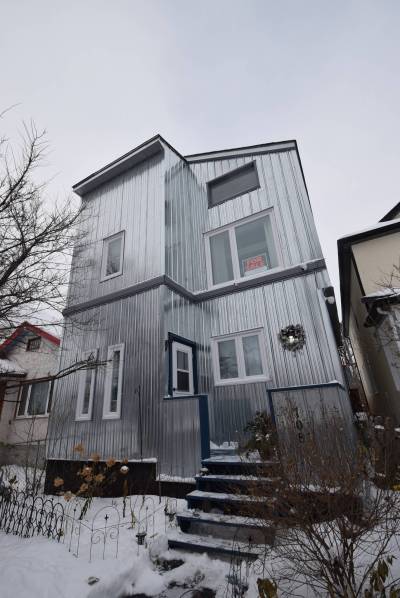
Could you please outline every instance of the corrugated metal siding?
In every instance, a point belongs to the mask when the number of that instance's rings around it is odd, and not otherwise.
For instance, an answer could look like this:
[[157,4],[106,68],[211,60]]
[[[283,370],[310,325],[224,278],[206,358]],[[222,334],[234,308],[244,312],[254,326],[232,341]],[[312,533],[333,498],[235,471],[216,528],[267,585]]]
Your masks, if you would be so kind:
[[[225,225],[272,207],[276,221],[278,242],[283,266],[287,267],[322,257],[322,253],[315,227],[309,201],[295,150],[284,152],[233,158],[197,163],[193,163],[188,166],[182,163],[166,173],[166,220],[167,224],[166,247],[166,273],[179,283],[195,291],[204,290],[207,286],[204,242],[203,233]],[[254,160],[256,161],[261,188],[209,209],[207,195],[207,182]]]
[[[69,301],[70,305],[98,297],[159,275],[164,272],[164,178],[165,168],[170,168],[169,160],[170,152],[165,157],[162,153],[137,166],[125,174],[121,175],[85,196],[86,211],[83,215],[82,230],[86,233],[80,248],[77,248],[72,270]],[[120,276],[101,282],[101,264],[104,239],[122,230],[125,230],[125,239],[123,272]]]
[[[325,305],[320,301],[319,286],[326,276],[316,273],[225,296],[195,305],[170,290],[165,289],[164,310],[164,339],[170,331],[198,343],[199,392],[209,394],[211,429],[211,438],[216,444],[229,440],[237,440],[242,434],[243,428],[255,412],[267,408],[266,388],[273,387],[327,382],[335,379],[342,381],[342,373],[333,334],[325,319]],[[211,337],[259,327],[264,329],[270,379],[269,383],[256,383],[232,386],[214,387],[210,346]],[[303,350],[297,353],[291,353],[283,349],[278,339],[278,331],[290,324],[302,324],[306,334],[306,344]]]
[[[105,370],[104,366],[99,367],[97,372],[92,421],[75,421],[79,373],[75,373],[58,381],[55,388],[54,405],[49,424],[48,457],[64,459],[79,458],[73,449],[79,442],[84,445],[87,455],[96,451],[104,458],[140,458],[140,437],[142,433],[143,457],[154,457],[158,454],[160,406],[162,394],[162,381],[164,374],[164,355],[160,324],[160,299],[161,287],[99,308],[90,312],[84,312],[84,316],[92,316],[93,320],[81,327],[67,328],[63,343],[61,369],[81,360],[83,351],[99,348],[99,360],[106,360],[108,346],[119,343],[125,343],[125,350],[121,415],[119,420],[102,420],[104,378]],[[141,385],[142,431],[139,427],[139,399],[134,390]]]

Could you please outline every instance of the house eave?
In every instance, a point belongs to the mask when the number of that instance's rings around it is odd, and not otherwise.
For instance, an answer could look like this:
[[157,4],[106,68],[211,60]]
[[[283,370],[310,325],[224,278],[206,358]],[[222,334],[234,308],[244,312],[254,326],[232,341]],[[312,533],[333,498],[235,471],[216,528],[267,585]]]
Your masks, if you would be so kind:
[[118,158],[90,175],[73,186],[72,188],[75,193],[81,197],[117,176],[127,171],[137,165],[153,157],[158,154],[163,152],[163,145],[161,141],[162,137],[158,135],[138,146],[126,154]]
[[348,336],[349,330],[349,317],[350,291],[350,283],[351,261],[353,257],[352,246],[356,244],[384,236],[390,233],[400,231],[400,219],[378,224],[374,227],[352,234],[340,238],[337,242],[338,248],[338,257],[341,301],[342,311],[343,331],[345,336]]

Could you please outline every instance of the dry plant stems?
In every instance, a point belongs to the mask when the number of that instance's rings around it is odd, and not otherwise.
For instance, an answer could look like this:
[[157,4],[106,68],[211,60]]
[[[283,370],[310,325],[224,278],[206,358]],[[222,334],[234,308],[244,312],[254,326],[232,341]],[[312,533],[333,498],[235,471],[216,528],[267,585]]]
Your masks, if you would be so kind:
[[[273,594],[276,583],[279,596],[297,596],[306,587],[316,596],[348,598],[380,596],[400,596],[397,579],[392,578],[390,571],[400,527],[400,494],[390,487],[378,487],[374,482],[374,449],[361,444],[353,446],[344,435],[340,415],[325,414],[319,422],[309,422],[299,433],[296,410],[289,404],[286,415],[286,428],[280,436],[280,454],[281,472],[278,478],[272,480],[268,463],[260,473],[260,478],[252,488],[253,499],[248,508],[248,515],[257,518],[266,529],[276,527],[276,542],[273,547],[265,546],[262,577],[271,584],[261,584],[265,598],[268,587]],[[268,483],[262,480],[270,477]]]

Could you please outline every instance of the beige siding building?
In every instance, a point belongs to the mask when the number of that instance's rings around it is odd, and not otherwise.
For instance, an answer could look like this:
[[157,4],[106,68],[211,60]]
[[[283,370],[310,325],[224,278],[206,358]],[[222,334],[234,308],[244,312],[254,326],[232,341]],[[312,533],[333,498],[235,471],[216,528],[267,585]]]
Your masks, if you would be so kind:
[[370,410],[373,414],[393,417],[400,424],[400,204],[396,205],[377,225],[363,231],[341,238],[338,243],[343,323],[344,335],[350,338],[365,394]]
[[0,345],[0,463],[23,463],[27,460],[36,460],[36,455],[43,457],[52,397],[50,377],[57,372],[59,357],[59,339],[38,327],[25,322],[17,328],[11,336]]

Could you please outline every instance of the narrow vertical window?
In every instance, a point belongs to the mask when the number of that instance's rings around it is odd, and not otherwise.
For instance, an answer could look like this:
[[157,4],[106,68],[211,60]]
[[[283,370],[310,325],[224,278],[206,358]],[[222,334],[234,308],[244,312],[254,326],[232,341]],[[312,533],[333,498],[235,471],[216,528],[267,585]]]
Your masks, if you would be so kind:
[[80,372],[79,377],[78,398],[77,402],[76,419],[79,420],[90,420],[92,416],[92,407],[95,388],[96,370],[96,366],[98,351],[97,349],[94,351],[88,351],[83,354],[82,361],[87,362],[86,366]]
[[122,382],[124,351],[124,344],[120,344],[108,347],[107,364],[104,395],[103,414],[104,419],[120,418],[121,408]]
[[123,231],[108,238],[103,241],[102,271],[101,276],[102,280],[104,280],[118,275],[122,273],[123,267],[124,236],[124,235]]

